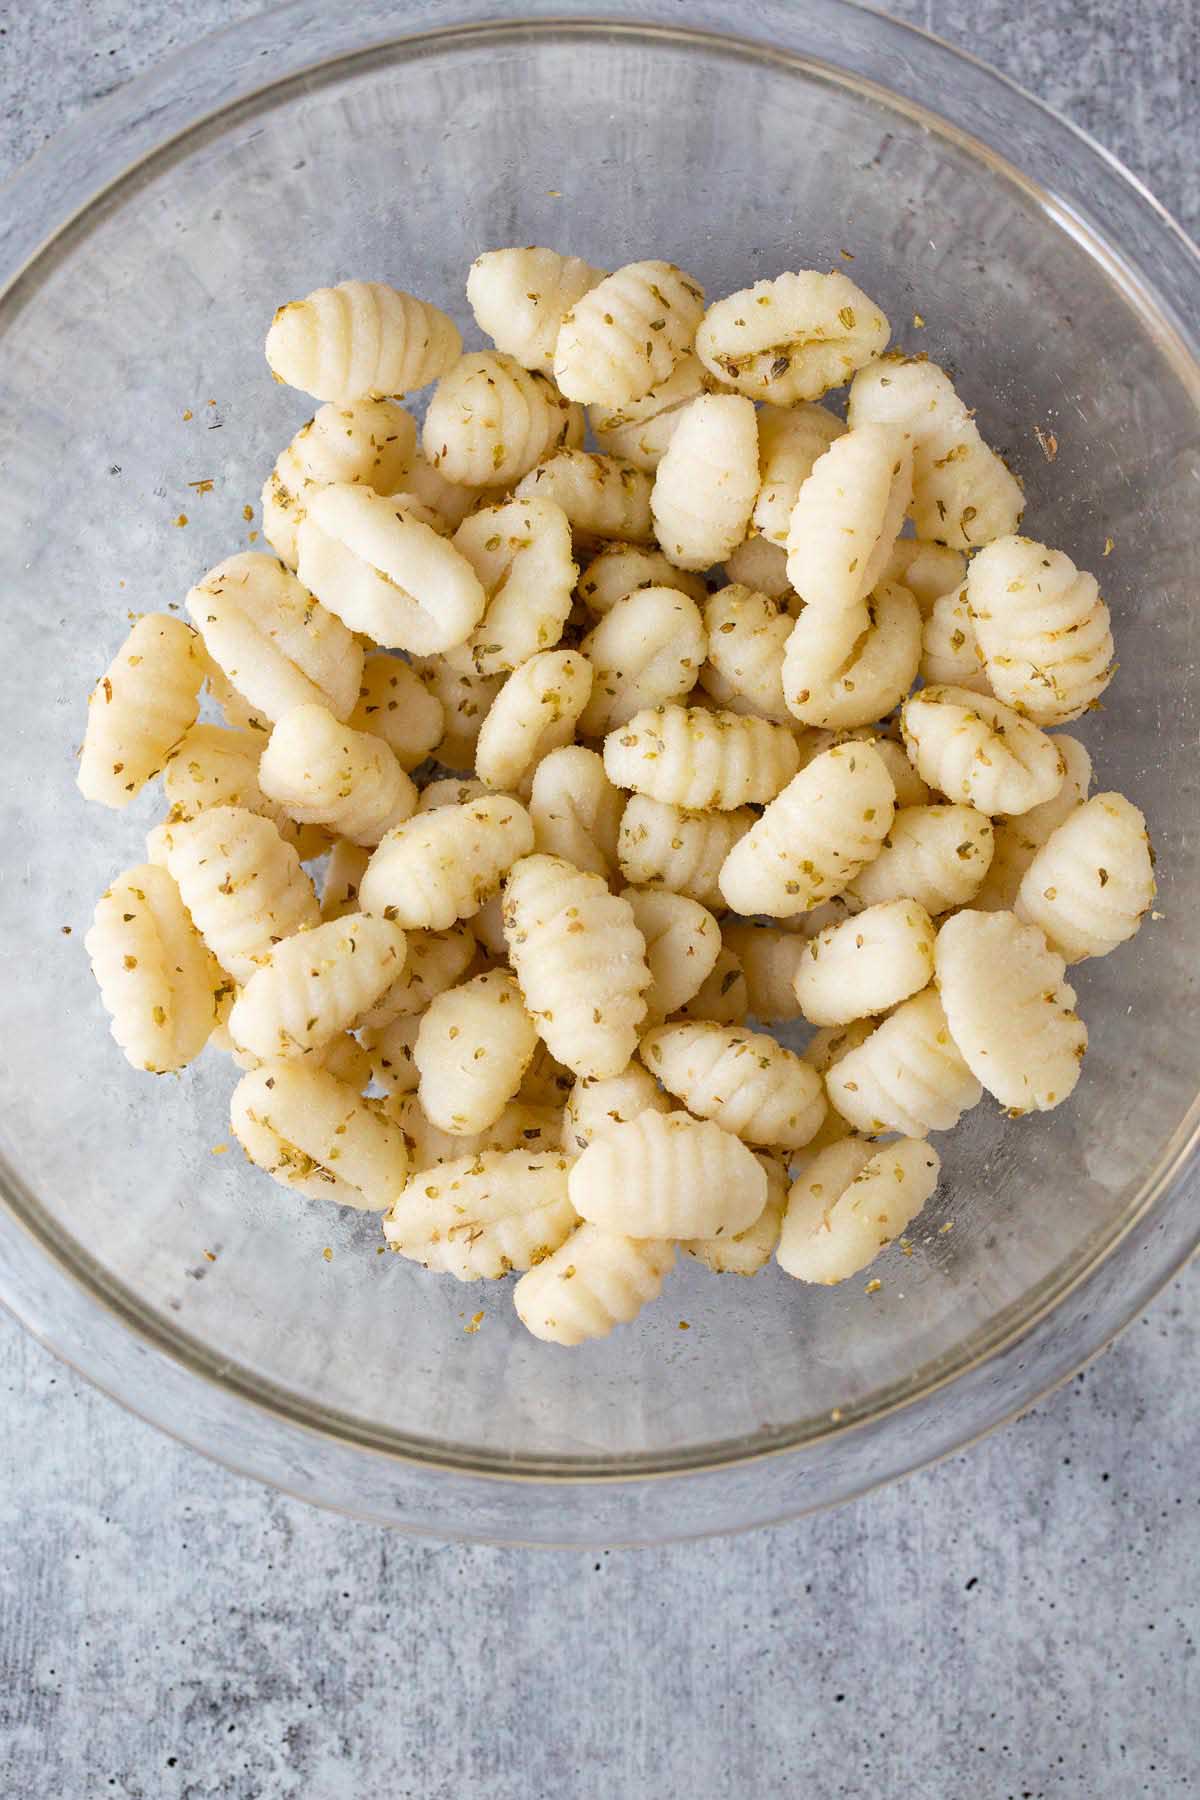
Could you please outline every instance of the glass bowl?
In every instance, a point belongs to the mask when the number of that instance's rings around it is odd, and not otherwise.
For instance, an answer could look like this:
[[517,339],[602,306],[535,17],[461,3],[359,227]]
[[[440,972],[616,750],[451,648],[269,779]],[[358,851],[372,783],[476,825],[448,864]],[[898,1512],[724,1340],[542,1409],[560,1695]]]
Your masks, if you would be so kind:
[[[1154,202],[1104,153],[989,70],[903,25],[844,4],[609,4],[599,19],[571,0],[530,1],[519,21],[468,0],[330,8],[303,1],[209,39],[97,107],[32,161],[0,216],[2,711],[10,750],[2,791],[0,1295],[36,1334],[143,1416],[234,1467],[356,1515],[442,1536],[567,1543],[648,1541],[781,1519],[849,1496],[959,1446],[1027,1404],[1109,1339],[1190,1252],[1197,1236],[1196,1196],[1184,1180],[1198,1125],[1196,790],[1200,416],[1196,253]],[[312,408],[268,377],[261,342],[275,304],[351,274],[389,279],[448,305],[466,327],[466,264],[485,246],[554,243],[609,267],[643,254],[677,259],[718,295],[781,268],[842,266],[888,309],[899,341],[948,363],[1028,489],[1027,527],[1103,574],[1123,666],[1103,708],[1083,725],[1102,786],[1121,788],[1148,811],[1160,855],[1160,915],[1117,955],[1077,971],[1093,1045],[1072,1103],[1014,1126],[987,1102],[940,1144],[945,1179],[904,1254],[894,1246],[865,1280],[816,1291],[769,1272],[750,1284],[683,1267],[658,1306],[609,1340],[570,1354],[524,1335],[502,1285],[474,1291],[376,1253],[378,1220],[298,1201],[227,1153],[230,1065],[215,1054],[157,1084],[130,1071],[110,1040],[81,943],[95,897],[115,870],[138,858],[162,798],[148,792],[121,818],[83,805],[72,784],[87,692],[137,611],[178,604],[196,574],[247,541],[251,506],[276,452]]]

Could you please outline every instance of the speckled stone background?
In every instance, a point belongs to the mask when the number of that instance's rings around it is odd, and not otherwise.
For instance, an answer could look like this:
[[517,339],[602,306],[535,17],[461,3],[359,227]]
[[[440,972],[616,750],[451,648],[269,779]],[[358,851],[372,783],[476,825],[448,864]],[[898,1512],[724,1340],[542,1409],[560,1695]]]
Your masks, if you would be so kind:
[[[8,1322],[0,1322],[0,1795],[5,1800],[375,1800],[517,1800],[882,1796],[916,1800],[1168,1797],[1200,1789],[1200,1695],[1194,1634],[1200,1621],[1200,1417],[1195,1401],[1200,1272],[1193,1266],[1104,1358],[1020,1422],[952,1462],[820,1519],[739,1539],[645,1552],[566,1554],[432,1546],[322,1515],[231,1476],[154,1433],[90,1390]],[[1094,131],[1196,232],[1200,225],[1200,0],[906,0],[892,9],[995,64]],[[235,0],[17,0],[0,14],[0,176],[32,154],[59,125],[169,50],[256,9]]]

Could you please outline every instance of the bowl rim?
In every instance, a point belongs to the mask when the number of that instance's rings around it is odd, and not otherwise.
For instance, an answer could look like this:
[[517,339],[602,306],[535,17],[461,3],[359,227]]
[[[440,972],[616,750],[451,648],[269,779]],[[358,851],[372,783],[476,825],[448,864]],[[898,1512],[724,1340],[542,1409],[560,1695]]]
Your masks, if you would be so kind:
[[[241,107],[255,107],[362,55],[413,54],[415,46],[490,33],[615,31],[718,43],[721,49],[784,62],[876,96],[959,140],[1037,197],[1061,223],[1105,251],[1105,266],[1153,304],[1200,388],[1200,356],[1175,296],[1149,284],[1083,208],[1050,194],[993,146],[920,100],[798,46],[799,11],[782,0],[754,0],[728,31],[716,0],[694,0],[683,19],[669,0],[595,8],[579,0],[527,0],[520,15],[480,0],[366,4],[330,29],[355,39],[314,58],[305,48],[319,10],[311,0],[291,1],[223,28],[174,53],[66,126],[0,188],[10,225],[0,225],[0,297],[33,275],[59,242],[140,173],[163,166]],[[1133,1204],[1097,1242],[1030,1292],[1045,1290],[1036,1304],[1014,1303],[961,1347],[815,1431],[788,1429],[652,1456],[510,1459],[488,1452],[373,1433],[360,1420],[301,1401],[242,1371],[218,1370],[218,1357],[147,1307],[78,1249],[55,1242],[39,1206],[15,1172],[0,1164],[0,1242],[22,1240],[151,1355],[175,1364],[188,1378],[219,1386],[239,1407],[287,1421],[304,1434],[409,1467],[422,1481],[439,1480],[440,1535],[497,1537],[464,1519],[446,1517],[445,1480],[500,1485],[522,1506],[531,1488],[642,1493],[800,1455],[927,1405],[947,1387],[1001,1365],[1044,1330],[1070,1297],[1085,1294],[1123,1243],[1144,1234],[1155,1210],[1186,1181],[1200,1138],[1198,1095]],[[427,1529],[418,1518],[343,1505],[312,1480],[293,1484],[261,1458],[224,1455],[158,1407],[138,1403],[130,1371],[97,1368],[82,1317],[61,1331],[30,1296],[28,1254],[0,1271],[0,1301],[46,1345],[131,1410],[228,1466],[320,1503],[415,1530]],[[1061,1367],[1033,1382],[1008,1379],[979,1424],[954,1441],[849,1483],[837,1492],[743,1518],[718,1517],[717,1530],[793,1516],[851,1497],[945,1455],[1022,1411],[1107,1345],[1189,1256],[1200,1240],[1199,1220],[1080,1342]],[[1110,152],[1000,72],[932,34],[854,0],[816,0],[815,10],[829,21],[865,21],[882,36],[916,41],[988,82],[1074,140],[1136,198],[1182,259],[1185,292],[1200,293],[1200,254],[1176,220]],[[628,1517],[656,1514],[652,1530],[640,1526],[619,1541],[656,1541],[705,1531],[674,1528],[666,1505],[629,1502]],[[255,83],[265,43],[290,45],[282,64],[273,52],[269,80]],[[586,1504],[564,1543],[613,1542],[587,1533]],[[505,1525],[498,1541],[556,1541],[539,1527],[529,1539]],[[198,63],[224,72],[212,85],[195,80]],[[197,92],[224,94],[216,104],[198,104]]]

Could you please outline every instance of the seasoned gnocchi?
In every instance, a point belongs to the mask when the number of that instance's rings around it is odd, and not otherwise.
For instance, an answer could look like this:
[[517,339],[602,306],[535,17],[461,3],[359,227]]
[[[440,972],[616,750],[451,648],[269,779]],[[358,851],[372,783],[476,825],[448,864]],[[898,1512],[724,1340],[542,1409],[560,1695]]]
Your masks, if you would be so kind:
[[[109,884],[84,939],[114,1038],[136,1070],[177,1072],[208,1046],[235,1064],[231,1126],[251,1162],[300,1195],[382,1214],[383,1249],[466,1282],[514,1274],[515,1319],[541,1341],[571,1346],[602,1337],[658,1295],[679,1248],[704,1270],[755,1276],[770,1262],[810,1283],[845,1282],[912,1223],[940,1179],[928,1135],[952,1130],[986,1092],[1013,1116],[1058,1106],[1073,1090],[1088,1043],[1066,967],[1131,939],[1155,900],[1154,858],[1142,811],[1120,792],[1094,795],[1085,744],[1054,729],[1096,709],[1116,671],[1111,617],[1096,580],[1055,547],[1017,533],[1026,497],[944,369],[889,346],[888,317],[844,272],[791,271],[706,304],[699,281],[659,259],[604,270],[547,247],[485,251],[467,273],[467,301],[489,344],[470,351],[440,308],[384,283],[346,281],[279,308],[266,339],[269,369],[323,404],[281,450],[262,487],[263,552],[230,555],[160,613],[140,616],[91,696],[77,777],[83,796],[120,810],[161,773],[165,804],[137,822],[145,857]],[[799,1054],[772,1033],[797,1021],[817,1029]],[[399,400],[432,385],[422,421]],[[306,866],[326,858],[320,905]]]

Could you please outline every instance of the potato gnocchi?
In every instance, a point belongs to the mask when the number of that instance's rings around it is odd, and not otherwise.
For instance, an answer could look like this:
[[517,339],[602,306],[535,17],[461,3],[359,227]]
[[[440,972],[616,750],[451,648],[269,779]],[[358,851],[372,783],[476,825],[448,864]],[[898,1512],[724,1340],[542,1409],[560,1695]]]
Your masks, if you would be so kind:
[[[884,309],[840,271],[792,270],[714,300],[673,263],[643,259],[610,272],[546,246],[486,250],[468,270],[466,300],[488,344],[466,352],[448,311],[385,283],[346,281],[280,307],[266,335],[269,370],[321,403],[262,473],[262,532],[276,554],[240,551],[198,577],[180,605],[140,617],[91,695],[77,776],[84,797],[123,810],[161,774],[166,816],[137,815],[141,851],[103,893],[84,939],[114,1038],[135,1071],[181,1072],[209,1045],[236,1066],[230,1125],[250,1161],[300,1197],[380,1213],[384,1248],[463,1282],[507,1277],[520,1324],[545,1343],[580,1346],[631,1320],[662,1291],[679,1249],[703,1270],[754,1277],[769,1264],[810,1285],[846,1282],[910,1226],[937,1187],[941,1162],[928,1142],[990,1096],[1014,1118],[1063,1103],[1088,1046],[1066,965],[1111,953],[1136,933],[1155,899],[1154,857],[1142,811],[1120,792],[1095,794],[1086,745],[1055,728],[1088,717],[1117,673],[1109,604],[1065,552],[1017,532],[1026,496],[943,368],[895,349]],[[773,1035],[803,1020],[816,1029],[800,1054]],[[422,421],[399,400],[431,386]],[[320,905],[306,865],[325,858]]]

